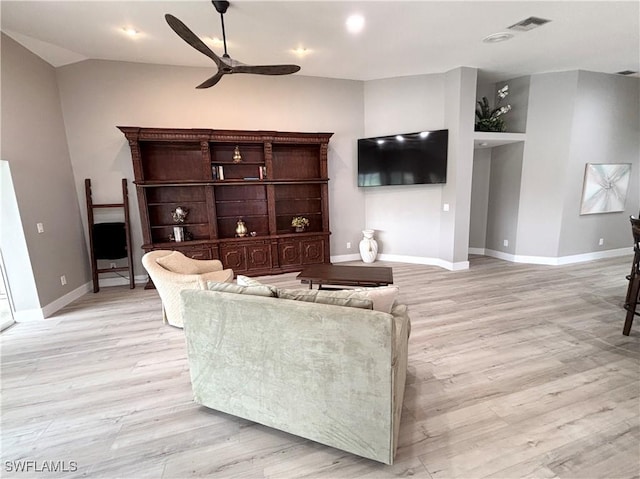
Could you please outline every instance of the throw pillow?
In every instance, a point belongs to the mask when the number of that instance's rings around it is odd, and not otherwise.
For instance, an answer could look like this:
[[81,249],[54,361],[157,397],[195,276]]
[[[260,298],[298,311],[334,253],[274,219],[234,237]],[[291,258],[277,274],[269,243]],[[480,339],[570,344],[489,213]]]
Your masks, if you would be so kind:
[[241,286],[260,286],[264,284],[252,278],[242,275],[237,275],[237,284]]
[[278,297],[282,299],[286,299],[326,304],[338,306],[354,307],[364,309],[372,309],[373,301],[362,294],[348,290],[332,291],[304,289],[278,289]]
[[383,287],[359,288],[353,290],[364,294],[373,301],[373,309],[382,312],[391,313],[395,301],[399,292],[399,288],[396,286],[387,286]]
[[276,297],[276,292],[275,288],[266,285],[254,286],[240,286],[236,284],[223,282],[213,282],[207,282],[207,289],[213,291],[241,294],[246,294],[267,297]]
[[165,256],[160,257],[156,259],[156,262],[169,271],[180,274],[184,274],[188,275],[193,274],[198,274],[198,268],[196,264],[179,251],[173,251],[173,252]]

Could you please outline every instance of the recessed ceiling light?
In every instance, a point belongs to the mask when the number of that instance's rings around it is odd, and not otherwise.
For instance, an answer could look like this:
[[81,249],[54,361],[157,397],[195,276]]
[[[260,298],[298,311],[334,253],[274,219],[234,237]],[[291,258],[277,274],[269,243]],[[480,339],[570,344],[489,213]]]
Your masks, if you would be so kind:
[[402,142],[404,141],[404,137],[400,135],[396,135],[396,137],[395,137],[397,141]]
[[381,139],[378,139],[377,142],[378,145],[381,145],[385,143],[385,140]]
[[499,32],[487,36],[481,40],[485,43],[496,43],[506,41],[512,38],[513,38],[513,34],[506,32]]
[[420,132],[419,137],[422,138],[427,138],[429,136],[430,132],[426,131],[422,131],[424,132]]
[[298,47],[294,49],[293,48],[293,53],[300,57],[304,57],[305,56],[311,52],[312,51],[308,49],[303,47]]
[[123,27],[122,29],[124,33],[131,37],[133,37],[137,36],[140,32],[134,28],[132,27]]
[[355,14],[348,17],[346,22],[347,30],[351,33],[355,34],[360,32],[364,29],[365,20],[363,16],[358,14]]
[[214,46],[222,46],[223,44],[223,40],[217,37],[215,37],[207,36],[202,38],[204,42]]

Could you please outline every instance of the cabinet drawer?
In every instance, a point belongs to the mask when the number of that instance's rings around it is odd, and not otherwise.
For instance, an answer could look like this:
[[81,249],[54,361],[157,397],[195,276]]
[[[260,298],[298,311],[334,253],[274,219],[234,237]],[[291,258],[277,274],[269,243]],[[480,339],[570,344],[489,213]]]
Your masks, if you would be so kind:
[[211,252],[211,249],[207,247],[177,247],[173,249],[181,252],[185,255],[193,259],[202,260],[207,260],[214,259]]

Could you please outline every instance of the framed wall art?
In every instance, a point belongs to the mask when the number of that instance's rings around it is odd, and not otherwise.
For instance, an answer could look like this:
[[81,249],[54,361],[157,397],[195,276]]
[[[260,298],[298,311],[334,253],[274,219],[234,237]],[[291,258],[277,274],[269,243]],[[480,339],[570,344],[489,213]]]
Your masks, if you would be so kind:
[[627,163],[613,164],[607,164],[587,163],[585,170],[580,215],[616,212],[624,211],[626,198],[630,180],[631,164]]

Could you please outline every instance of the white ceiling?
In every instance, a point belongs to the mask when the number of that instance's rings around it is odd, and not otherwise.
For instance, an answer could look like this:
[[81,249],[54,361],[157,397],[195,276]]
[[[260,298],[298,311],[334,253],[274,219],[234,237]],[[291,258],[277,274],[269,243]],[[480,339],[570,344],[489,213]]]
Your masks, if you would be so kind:
[[[478,67],[487,78],[496,81],[533,73],[579,69],[611,73],[626,70],[640,71],[640,4],[639,0],[586,2],[578,1],[373,1],[363,2],[341,1],[240,1],[232,2],[225,18],[229,54],[235,59],[248,64],[296,63],[302,67],[298,75],[360,80],[368,80],[410,75],[444,72],[460,66]],[[222,36],[219,15],[209,0],[187,1],[19,1],[1,0],[1,27],[4,32],[56,67],[86,59],[99,59],[175,65],[215,67],[211,60],[187,45],[165,24],[164,13],[170,13],[179,18],[198,36]],[[553,21],[530,32],[513,32],[515,37],[506,42],[491,44],[481,42],[486,35],[507,30],[509,26],[530,16],[542,17]],[[352,13],[362,13],[366,22],[364,31],[357,35],[347,33],[345,20]],[[129,38],[121,29],[129,25],[141,32],[138,38]],[[299,46],[309,49],[307,55],[301,58],[292,52]],[[211,47],[220,55],[222,47]]]

